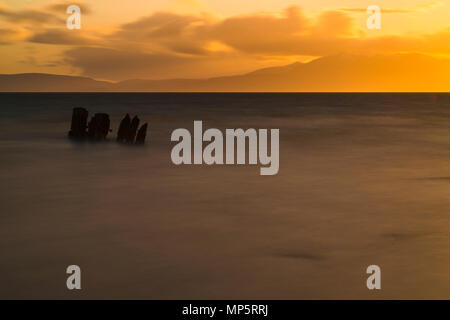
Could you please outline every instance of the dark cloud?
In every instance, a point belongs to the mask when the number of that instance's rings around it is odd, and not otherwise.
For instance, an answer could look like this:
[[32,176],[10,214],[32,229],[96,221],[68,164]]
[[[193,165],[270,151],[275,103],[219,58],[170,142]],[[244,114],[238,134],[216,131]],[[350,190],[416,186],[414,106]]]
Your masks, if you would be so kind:
[[72,66],[80,70],[82,74],[90,77],[114,80],[123,80],[136,78],[153,79],[188,78],[202,78],[215,76],[219,74],[236,74],[244,70],[249,72],[267,65],[258,62],[254,57],[247,57],[239,53],[226,53],[202,56],[190,55],[182,55],[158,52],[150,53],[123,48],[119,49],[84,47],[78,47],[66,51],[64,63]]
[[160,37],[175,36],[182,34],[189,25],[194,22],[202,21],[201,17],[189,15],[182,15],[166,12],[158,12],[146,17],[142,18],[134,22],[122,25],[121,30],[117,35],[128,35],[129,32],[133,33],[137,31],[144,31],[146,37],[156,38]]
[[201,39],[197,31],[196,23],[205,24],[204,18],[190,15],[181,15],[165,12],[158,12],[131,23],[122,25],[118,31],[107,38],[115,44],[120,44],[124,42],[131,43],[142,44],[149,47],[153,46],[160,50],[165,48],[170,51],[187,54],[202,55],[206,53],[203,47],[206,44],[205,39]]
[[71,49],[66,52],[66,61],[72,65],[82,70],[83,74],[93,76],[98,78],[117,79],[148,78],[151,74],[164,78],[164,74],[168,77],[172,76],[177,69],[183,65],[188,65],[190,59],[164,54],[153,54],[131,51],[123,51],[105,48],[80,47]]
[[28,38],[29,42],[45,44],[62,45],[84,45],[95,44],[96,42],[82,35],[81,33],[68,30],[64,28],[51,28],[37,33]]
[[57,16],[53,14],[42,11],[36,10],[23,10],[15,11],[4,8],[0,8],[0,17],[10,22],[15,23],[31,23],[35,24],[58,23],[65,23],[65,19]]

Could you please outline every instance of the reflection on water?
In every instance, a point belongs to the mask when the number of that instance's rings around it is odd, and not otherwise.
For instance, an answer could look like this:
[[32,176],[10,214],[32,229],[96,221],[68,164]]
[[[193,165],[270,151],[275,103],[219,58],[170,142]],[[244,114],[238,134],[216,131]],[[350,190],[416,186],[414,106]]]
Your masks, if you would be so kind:
[[[450,125],[450,95],[407,94],[403,95],[323,94],[53,94],[16,95],[0,94],[0,206],[1,298],[255,298],[450,298]],[[203,120],[204,127],[231,128],[280,128],[280,170],[277,176],[259,176],[259,166],[174,166],[170,160],[170,133],[179,126],[192,129],[193,120]],[[147,146],[129,147],[110,142],[95,144],[75,144],[64,138],[70,123],[71,109],[76,106],[86,107],[92,112],[110,112],[115,130],[123,113],[137,114],[150,125]],[[65,267],[77,263],[82,269],[82,292],[69,292],[65,286]],[[382,291],[367,291],[365,269],[372,264],[380,265],[382,272]]]

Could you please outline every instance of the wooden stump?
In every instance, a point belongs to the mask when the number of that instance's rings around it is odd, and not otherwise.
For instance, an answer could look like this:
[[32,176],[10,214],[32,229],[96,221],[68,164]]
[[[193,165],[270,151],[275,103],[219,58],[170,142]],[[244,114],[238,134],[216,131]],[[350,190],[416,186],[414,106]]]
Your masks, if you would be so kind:
[[96,113],[93,118],[89,121],[88,128],[88,134],[87,132],[88,137],[92,140],[104,140],[110,130],[110,122],[109,115],[104,113]]
[[127,115],[121,120],[117,135],[117,140],[118,142],[122,142],[126,141],[129,133],[130,129],[131,122],[129,114],[125,114]]
[[145,142],[146,134],[148,125],[146,122],[145,124],[141,126],[137,133],[136,142],[134,143],[139,144],[144,144]]
[[134,143],[136,134],[139,124],[140,121],[138,117],[136,116],[132,119],[129,132],[127,137],[126,142],[130,143]]
[[68,134],[70,138],[79,139],[83,139],[86,137],[87,131],[86,133],[88,115],[88,111],[84,108],[73,108],[71,127],[69,134]]

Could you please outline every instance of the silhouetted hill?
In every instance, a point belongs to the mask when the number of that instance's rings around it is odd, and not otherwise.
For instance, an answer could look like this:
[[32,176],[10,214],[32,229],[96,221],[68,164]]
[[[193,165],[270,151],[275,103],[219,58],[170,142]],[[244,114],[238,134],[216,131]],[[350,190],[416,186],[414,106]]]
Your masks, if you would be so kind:
[[60,75],[33,73],[26,73],[24,74],[14,74],[8,75],[6,74],[0,75],[0,92],[54,92],[101,91],[110,91],[112,83],[94,80],[90,78],[86,77]]
[[93,80],[89,78],[38,74],[0,75],[0,91],[108,91],[141,92],[161,91],[165,92],[188,91],[205,92],[212,91],[229,91],[268,92],[272,91],[289,92],[347,91],[397,91],[402,92],[415,91],[450,91],[450,59],[441,59],[419,54],[399,54],[387,56],[373,56],[339,55],[321,58],[307,63],[296,63],[281,67],[266,68],[242,75],[197,80],[187,79],[157,80],[130,80],[114,83]]

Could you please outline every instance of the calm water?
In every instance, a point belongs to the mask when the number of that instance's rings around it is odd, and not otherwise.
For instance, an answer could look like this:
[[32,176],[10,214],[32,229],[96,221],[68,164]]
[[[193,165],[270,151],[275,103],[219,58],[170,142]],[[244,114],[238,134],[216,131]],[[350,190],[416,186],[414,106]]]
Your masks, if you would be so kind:
[[[301,299],[306,298],[450,298],[450,95],[405,94],[0,94],[0,298],[207,298]],[[231,128],[280,128],[280,170],[277,176],[259,176],[259,166],[176,166],[170,163],[170,133],[179,126],[193,130],[193,120],[203,120],[204,127]],[[72,107],[87,107],[89,112],[110,112],[114,131],[109,142],[97,144],[75,144],[66,139]],[[115,144],[114,139],[120,118],[127,112],[149,122],[150,130],[146,147],[132,147]],[[65,286],[65,267],[77,263],[82,269],[82,291],[70,293]],[[367,291],[365,269],[373,263],[382,268],[382,291]]]

